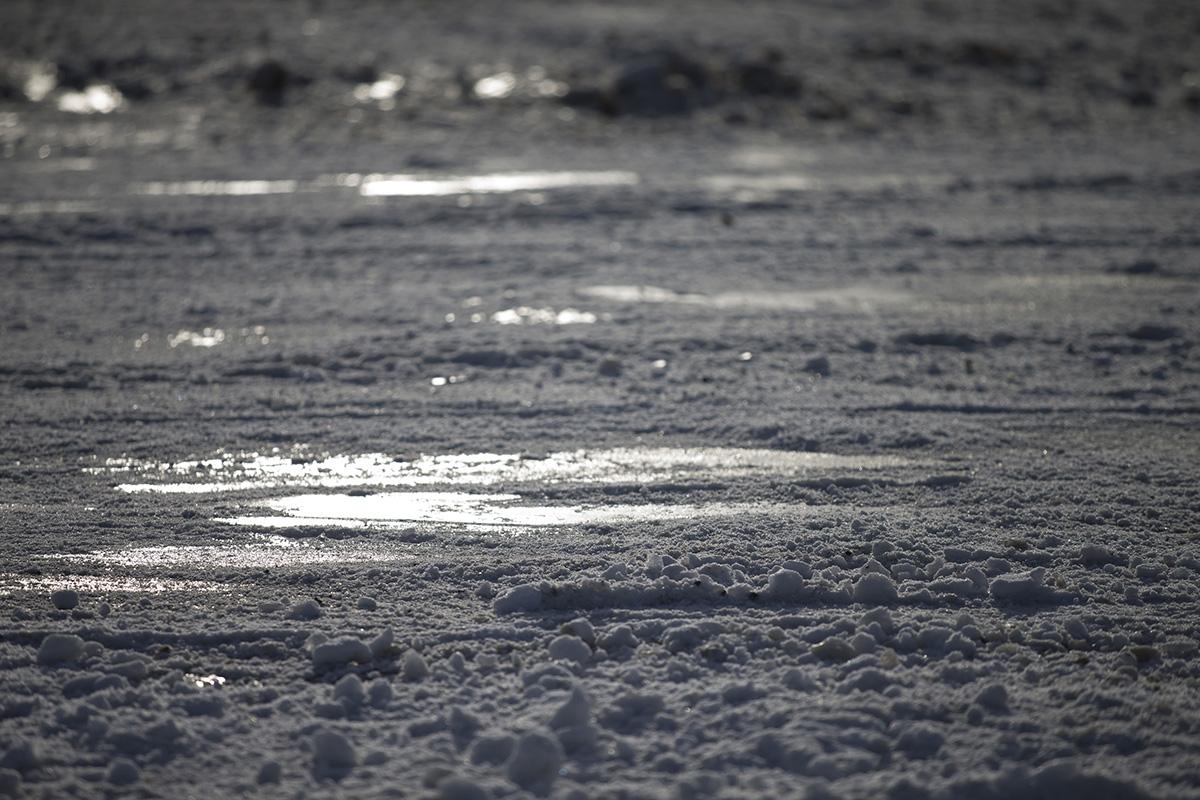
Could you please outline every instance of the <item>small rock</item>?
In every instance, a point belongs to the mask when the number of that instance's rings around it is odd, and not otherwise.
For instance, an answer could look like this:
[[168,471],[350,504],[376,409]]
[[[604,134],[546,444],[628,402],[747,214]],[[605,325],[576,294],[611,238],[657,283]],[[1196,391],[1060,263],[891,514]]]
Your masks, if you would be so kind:
[[599,375],[614,378],[621,376],[623,369],[622,361],[612,356],[606,356],[599,361],[597,369]]
[[1167,325],[1149,324],[1144,324],[1129,332],[1129,336],[1134,339],[1145,341],[1165,341],[1180,336],[1181,332],[1179,328]]
[[62,610],[68,610],[76,608],[79,603],[79,596],[76,591],[68,589],[63,589],[51,593],[51,601],[55,608]]
[[807,360],[803,369],[807,373],[823,377],[828,377],[831,373],[831,366],[828,358],[824,356],[818,356]]
[[259,103],[266,105],[281,105],[284,99],[287,88],[292,81],[292,77],[288,69],[278,61],[271,58],[258,64],[252,69],[247,77],[247,87],[255,96]]

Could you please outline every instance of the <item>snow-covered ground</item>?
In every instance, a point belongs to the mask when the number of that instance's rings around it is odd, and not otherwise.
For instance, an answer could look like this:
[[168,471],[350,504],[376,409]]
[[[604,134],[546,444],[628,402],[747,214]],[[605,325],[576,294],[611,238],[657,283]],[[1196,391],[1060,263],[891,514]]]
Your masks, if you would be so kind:
[[199,4],[180,26],[161,4],[9,3],[0,14],[0,797],[842,798],[1192,798],[1200,796],[1200,152],[1200,12],[1189,2],[979,3],[511,4],[504,16],[458,3]]

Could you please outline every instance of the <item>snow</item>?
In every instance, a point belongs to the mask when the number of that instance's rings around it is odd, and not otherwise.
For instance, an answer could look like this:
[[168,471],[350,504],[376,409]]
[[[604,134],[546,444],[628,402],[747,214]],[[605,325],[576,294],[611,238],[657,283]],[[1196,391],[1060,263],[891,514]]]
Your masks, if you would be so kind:
[[328,773],[335,773],[353,768],[357,765],[358,759],[356,749],[347,737],[336,731],[322,729],[317,731],[312,737],[311,742],[314,764],[318,771]]
[[[1,3],[0,394],[0,794],[26,797],[549,798],[1196,798],[1200,793],[1200,502],[1197,262],[1200,177],[1195,3],[1147,9],[1119,0],[804,4],[701,1],[676,7],[519,3],[467,24],[457,4],[425,4],[418,16],[332,0],[291,21],[275,4],[216,1],[202,13],[183,4],[48,9],[40,3]],[[101,82],[119,87],[125,102],[104,117],[58,112],[64,95]],[[512,83],[483,102],[471,89],[502,74]]]
[[350,637],[343,637],[331,642],[323,643],[316,646],[312,652],[312,663],[315,668],[325,668],[336,667],[355,662],[363,663],[371,661],[372,657],[371,651],[367,644],[356,638]]
[[562,747],[557,738],[545,731],[531,730],[518,738],[512,753],[505,765],[505,771],[509,779],[522,788],[541,793],[545,792],[557,777],[565,758]]
[[875,572],[869,572],[858,579],[853,588],[853,598],[855,602],[871,605],[888,605],[896,602],[898,598],[898,591],[895,583],[889,576]]
[[37,657],[39,662],[45,664],[51,664],[76,661],[84,654],[85,641],[80,637],[73,634],[61,634],[56,633],[45,636],[38,650]]
[[402,674],[406,681],[419,681],[429,676],[430,670],[425,660],[422,655],[414,650],[408,650],[404,655],[402,661]]
[[585,641],[577,636],[565,634],[552,639],[548,647],[548,653],[552,659],[570,661],[579,664],[585,664],[592,658],[592,650]]

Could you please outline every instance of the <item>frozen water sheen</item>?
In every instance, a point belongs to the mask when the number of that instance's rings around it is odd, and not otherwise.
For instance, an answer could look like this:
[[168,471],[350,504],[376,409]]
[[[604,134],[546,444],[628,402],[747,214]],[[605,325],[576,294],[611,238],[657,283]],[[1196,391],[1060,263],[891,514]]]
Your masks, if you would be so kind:
[[62,554],[48,557],[53,560],[113,566],[157,569],[184,566],[201,566],[222,569],[270,569],[332,563],[362,563],[397,560],[408,556],[396,549],[376,544],[368,548],[358,544],[325,539],[297,540],[272,535],[255,537],[253,543],[228,543],[204,546],[161,546],[139,547],[79,554]]
[[435,177],[409,174],[364,176],[360,185],[360,193],[365,196],[428,196],[536,191],[577,187],[603,187],[636,185],[639,181],[637,173],[622,171],[545,171],[541,172],[498,173],[468,176],[449,176]]
[[537,527],[561,527],[601,523],[745,516],[756,513],[804,512],[804,505],[751,504],[747,503],[644,505],[608,504],[593,506],[551,506],[521,505],[521,496],[512,494],[478,494],[447,492],[397,492],[363,496],[336,494],[311,494],[274,499],[264,502],[264,506],[286,516],[244,516],[217,520],[237,525],[260,526],[377,527],[452,526],[493,531]]
[[807,291],[733,291],[710,294],[678,292],[667,288],[644,285],[598,285],[579,289],[578,293],[589,298],[625,303],[675,304],[719,309],[740,308],[780,310],[809,311],[824,307],[862,309],[875,306],[905,302],[911,298],[907,293],[883,287],[857,286]]
[[816,472],[896,469],[917,465],[912,461],[895,455],[847,455],[755,449],[706,447],[688,448],[646,448],[637,447],[553,452],[542,456],[487,453],[424,456],[404,461],[382,453],[310,457],[302,451],[240,454],[214,459],[169,463],[118,459],[86,471],[101,474],[135,474],[160,480],[120,483],[118,490],[133,493],[210,493],[284,487],[341,488],[360,486],[486,486],[504,484],[619,483],[651,483],[678,480],[724,480],[761,477],[784,479]]
[[135,194],[151,196],[251,196],[295,193],[299,187],[299,182],[295,180],[193,180],[174,182],[151,182],[132,184],[131,191]]
[[[181,592],[185,593],[226,591],[228,587],[215,582],[205,581],[139,577],[119,575],[103,576],[68,574],[46,575],[29,575],[9,573],[0,573],[0,597],[19,591],[46,593],[62,589],[72,589],[83,594],[100,595],[115,593],[155,594],[169,592]],[[77,560],[85,560],[86,556],[73,556]]]

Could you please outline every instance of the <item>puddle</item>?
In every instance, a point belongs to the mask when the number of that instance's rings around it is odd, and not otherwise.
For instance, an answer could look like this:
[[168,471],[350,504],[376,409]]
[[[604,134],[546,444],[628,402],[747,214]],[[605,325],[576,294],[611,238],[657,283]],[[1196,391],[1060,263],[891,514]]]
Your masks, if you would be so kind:
[[437,196],[467,194],[505,193],[583,187],[611,187],[637,185],[640,179],[636,173],[624,171],[567,171],[563,172],[527,172],[499,173],[482,175],[434,177],[415,175],[364,175],[359,184],[360,194],[370,197],[393,196]]
[[[571,308],[562,309],[557,311],[551,308],[534,308],[525,306],[506,309],[491,314],[490,318],[492,322],[503,325],[537,325],[541,324],[554,325],[595,324],[599,318],[594,313]],[[483,321],[475,318],[483,315],[471,315],[472,322]]]
[[158,480],[120,483],[117,488],[123,492],[195,494],[294,487],[313,488],[343,488],[359,486],[415,487],[444,485],[479,486],[523,483],[545,485],[569,483],[657,483],[682,480],[722,480],[799,477],[815,472],[896,469],[920,464],[895,455],[864,456],[754,449],[702,447],[698,448],[623,448],[555,452],[542,455],[485,453],[454,455],[424,455],[409,461],[379,453],[314,457],[301,449],[267,454],[250,453],[205,460],[170,463],[117,459],[84,470],[92,474],[139,475]]
[[624,303],[677,304],[719,309],[746,308],[769,310],[811,311],[822,308],[867,310],[876,306],[908,302],[912,297],[907,293],[882,287],[859,286],[807,291],[738,291],[709,294],[678,292],[667,288],[644,285],[600,285],[577,289],[578,294],[589,298]]
[[802,505],[785,506],[760,504],[655,505],[608,504],[596,506],[542,506],[522,504],[522,496],[513,494],[479,494],[448,492],[399,492],[364,496],[319,494],[300,495],[269,500],[261,505],[284,516],[243,516],[216,520],[236,525],[275,527],[286,526],[389,527],[454,526],[477,530],[498,531],[542,527],[564,527],[591,524],[742,516],[755,513],[802,512],[806,507]]
[[194,181],[134,183],[129,189],[135,194],[150,196],[251,196],[295,193],[300,185],[298,180],[195,180]]
[[169,592],[193,593],[227,591],[229,587],[215,582],[203,581],[120,576],[64,575],[45,575],[33,576],[8,573],[0,575],[0,597],[21,591],[42,592],[47,593],[63,589],[73,589],[86,595],[90,594],[101,595],[109,593],[159,594]]

